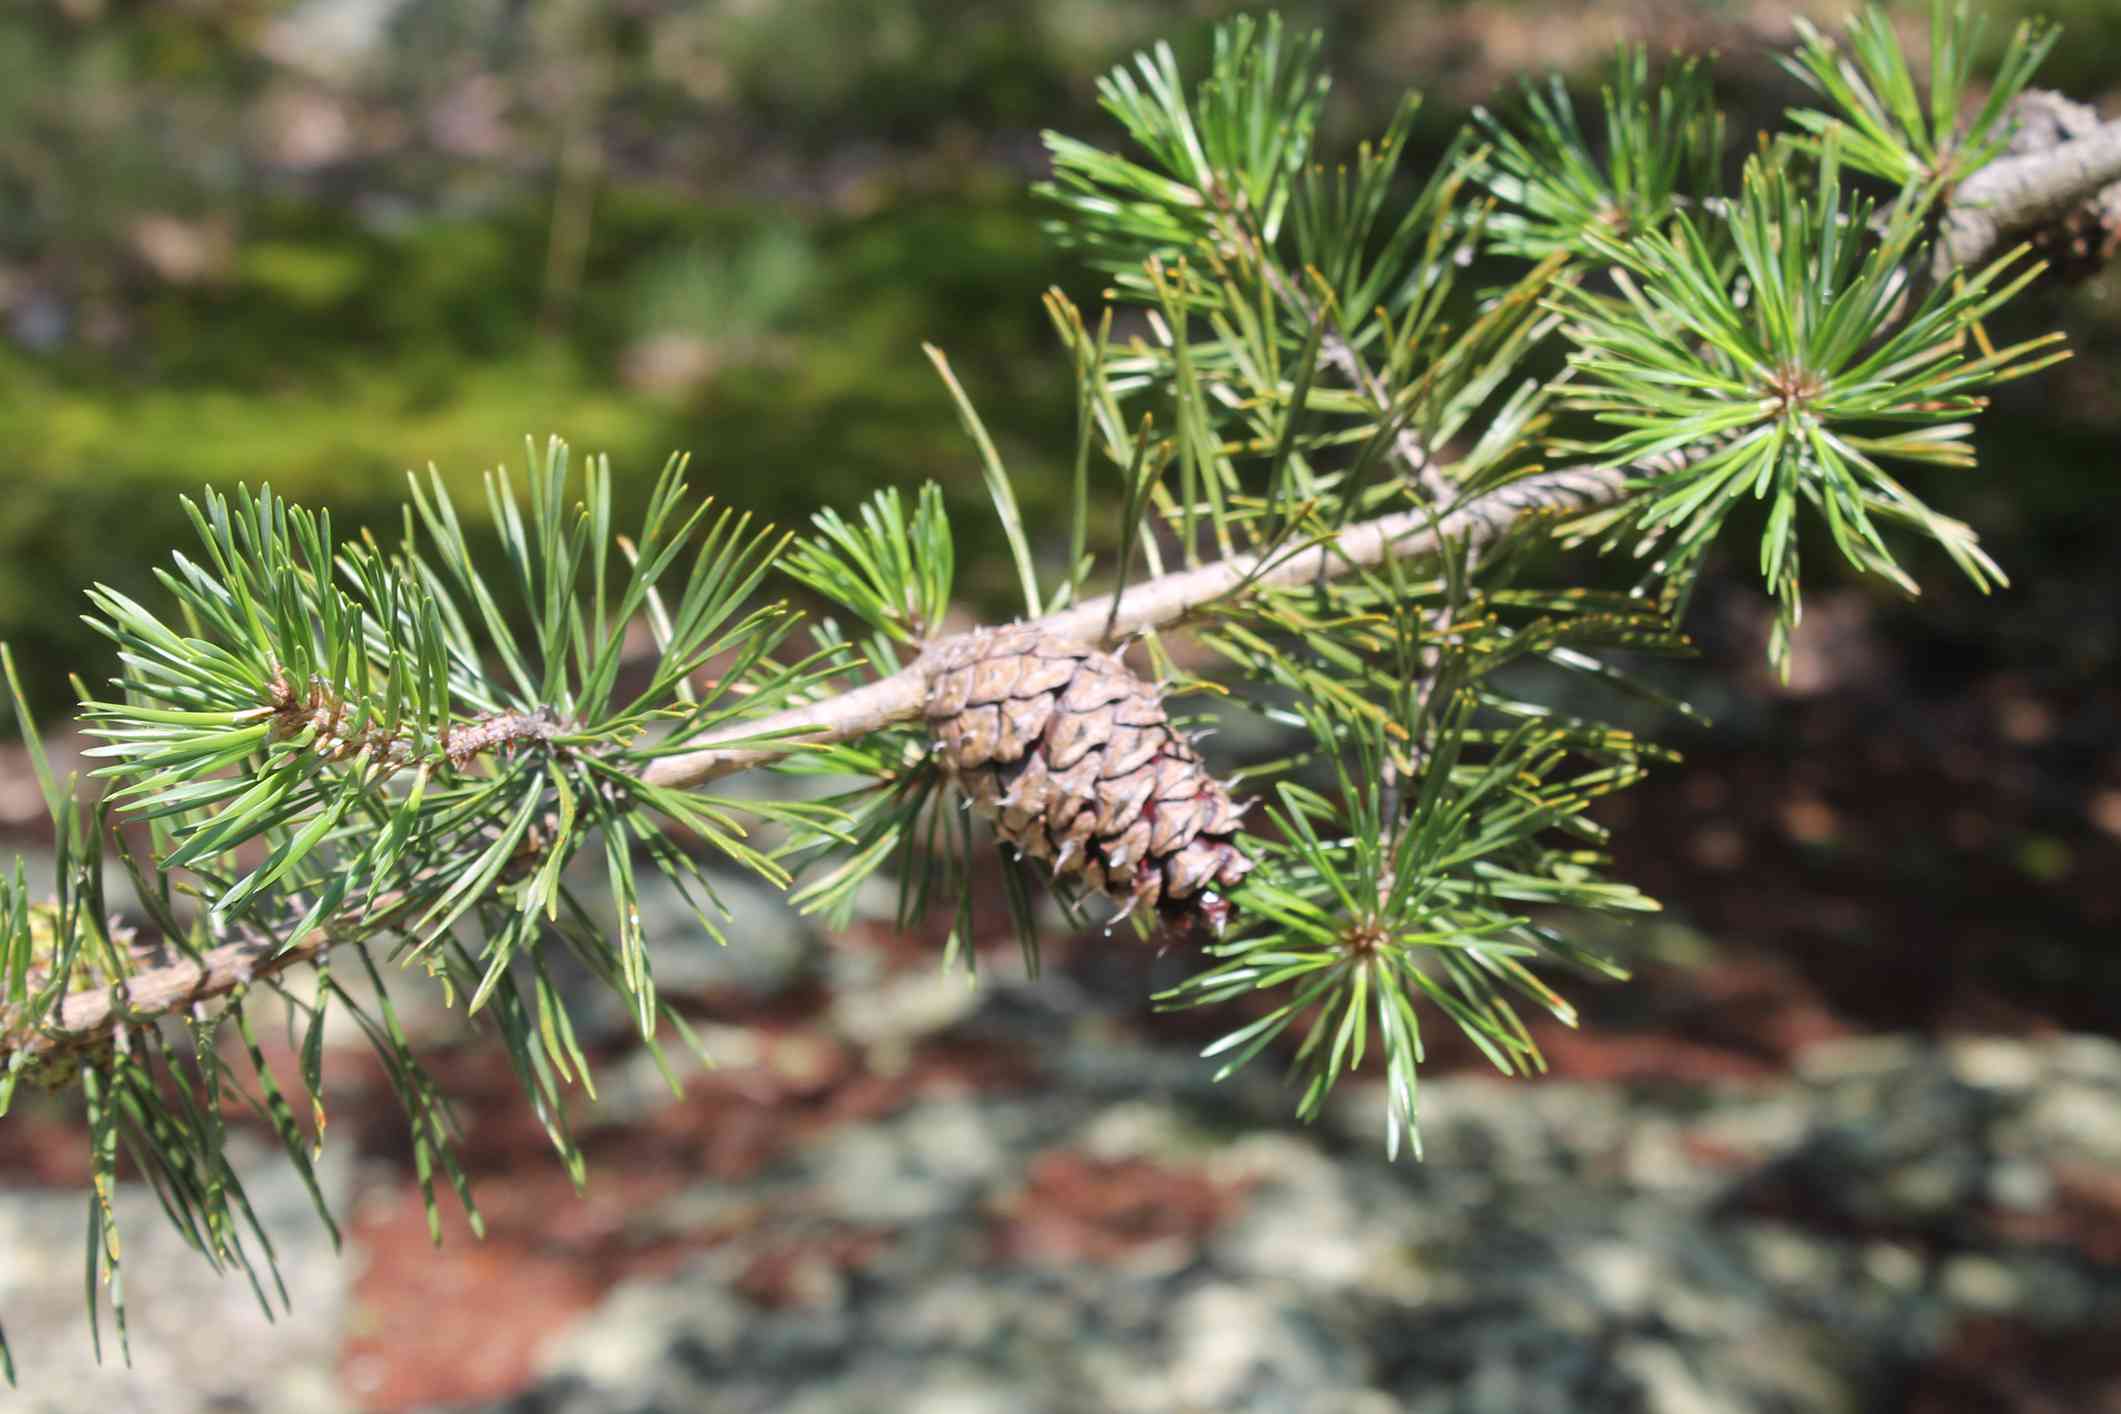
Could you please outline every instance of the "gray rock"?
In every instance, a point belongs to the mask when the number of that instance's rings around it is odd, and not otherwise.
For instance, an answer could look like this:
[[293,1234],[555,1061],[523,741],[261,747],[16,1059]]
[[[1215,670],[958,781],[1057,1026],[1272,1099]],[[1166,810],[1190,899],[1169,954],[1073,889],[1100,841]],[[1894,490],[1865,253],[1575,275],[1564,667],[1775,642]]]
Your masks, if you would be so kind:
[[[1422,1088],[1426,1162],[1385,1162],[1376,1087],[1351,1083],[1313,1129],[1293,1124],[1266,1069],[1217,1086],[1206,1063],[1103,1017],[1038,1006],[1034,989],[900,973],[907,990],[881,1017],[835,1012],[830,1029],[881,1067],[937,1029],[1018,1043],[1045,1084],[964,1095],[911,1090],[890,1108],[816,1131],[749,1180],[698,1185],[630,1215],[638,1234],[721,1233],[679,1272],[624,1282],[545,1355],[537,1385],[489,1414],[926,1410],[1075,1414],[1079,1411],[1508,1414],[1858,1414],[1969,1319],[1998,1320],[2089,1342],[2121,1320],[2121,1276],[2054,1241],[2121,1128],[2121,1069],[2103,1043],[1857,1044],[1833,1047],[1782,1083],[1686,1091],[1438,1076]],[[296,1316],[265,1337],[240,1283],[213,1280],[150,1213],[127,1231],[139,1387],[52,1362],[87,1353],[79,1315],[79,1200],[33,1193],[0,1206],[0,1306],[25,1367],[27,1410],[330,1408],[344,1280],[288,1174],[268,1156],[245,1167],[285,1253]],[[237,1364],[206,1353],[269,1338],[274,1361]],[[732,1065],[746,1061],[744,1028],[724,1027],[709,1039]]]
[[[1893,1224],[1955,1222],[1984,1197],[2036,1215],[2055,1200],[2046,1149],[2052,1125],[2121,1123],[2121,1087],[2105,1084],[2101,1051],[2001,1043],[1939,1051],[1902,1041],[1841,1047],[1774,1089],[1633,1094],[1613,1088],[1441,1078],[1423,1086],[1427,1163],[1382,1162],[1376,1093],[1351,1085],[1315,1131],[1263,1118],[1248,1087],[1205,1085],[1199,1061],[1146,1050],[1110,1028],[1039,1024],[1022,1033],[1065,1082],[1040,1092],[927,1103],[825,1136],[749,1190],[784,1225],[859,1224],[883,1236],[876,1258],[787,1308],[758,1304],[728,1291],[739,1253],[615,1297],[554,1360],[537,1392],[497,1408],[527,1414],[690,1408],[852,1411],[886,1408],[1051,1411],[1437,1411],[1441,1414],[1731,1414],[1802,1409],[1848,1414],[1872,1407],[1879,1371],[1933,1349],[1960,1315],[2000,1315],[2088,1333],[2121,1309],[2121,1281],[2059,1254],[2003,1246],[1951,1252],[1895,1239]],[[994,1223],[1030,1200],[1029,1157],[1058,1145],[1093,1163],[1142,1164],[1224,1185],[1232,1206],[1199,1240],[1097,1258],[996,1248]]]
[[[649,862],[636,861],[636,877],[642,923],[656,988],[664,995],[697,995],[721,990],[764,1001],[807,978],[818,965],[824,949],[812,923],[788,907],[784,896],[749,876],[725,869],[710,872],[711,893],[688,879],[692,899],[721,932],[722,942],[708,932],[678,886]],[[578,1035],[586,1042],[617,1040],[637,1027],[629,1004],[589,973],[559,946],[547,949],[547,960],[568,1002]],[[615,936],[615,925],[608,916],[602,919],[607,936]],[[585,892],[595,899],[605,892],[600,885]]]
[[[237,1138],[230,1147],[252,1203],[275,1246],[290,1306],[267,1317],[240,1271],[217,1276],[165,1220],[153,1196],[138,1183],[121,1183],[117,1201],[128,1304],[130,1369],[124,1362],[105,1306],[103,1331],[104,1361],[97,1365],[83,1308],[83,1200],[76,1194],[29,1190],[0,1190],[0,1312],[17,1359],[21,1388],[0,1400],[8,1410],[31,1414],[270,1414],[293,1410],[326,1414],[351,1407],[339,1386],[337,1367],[351,1268],[334,1254],[305,1189],[285,1162]],[[335,1214],[343,1219],[352,1165],[327,1148],[318,1177]]]
[[725,870],[710,875],[715,903],[696,890],[695,896],[728,941],[719,943],[703,929],[673,882],[653,868],[638,874],[642,918],[659,986],[682,992],[727,988],[763,998],[776,994],[808,974],[820,951],[812,923],[789,908],[783,894],[748,876]]

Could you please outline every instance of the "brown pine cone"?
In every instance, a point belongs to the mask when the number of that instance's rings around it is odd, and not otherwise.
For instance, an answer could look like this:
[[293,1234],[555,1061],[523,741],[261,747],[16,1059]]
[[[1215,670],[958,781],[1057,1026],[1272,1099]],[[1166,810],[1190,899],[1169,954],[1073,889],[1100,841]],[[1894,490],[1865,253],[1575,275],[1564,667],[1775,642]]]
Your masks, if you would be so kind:
[[1067,642],[1027,625],[981,631],[946,646],[933,660],[925,710],[938,757],[981,814],[994,820],[998,833],[1033,858],[1049,863],[1055,878],[1078,878],[1126,907],[1154,906],[1171,922],[1201,921],[1220,932],[1230,907],[1214,890],[1232,888],[1254,867],[1232,840],[1243,814],[1189,743],[1171,727],[1155,689],[1108,654]]

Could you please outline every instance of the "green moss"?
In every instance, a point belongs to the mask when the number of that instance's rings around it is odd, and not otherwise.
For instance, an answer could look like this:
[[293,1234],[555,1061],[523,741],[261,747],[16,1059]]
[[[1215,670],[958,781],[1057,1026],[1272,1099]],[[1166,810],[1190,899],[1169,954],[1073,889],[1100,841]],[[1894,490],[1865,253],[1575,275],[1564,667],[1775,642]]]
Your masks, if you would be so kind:
[[279,240],[253,242],[243,249],[237,264],[236,278],[270,298],[293,308],[318,311],[343,302],[370,279],[360,251],[344,247],[332,248]]
[[[434,462],[480,521],[482,470],[521,457],[524,438],[559,433],[580,449],[611,454],[625,500],[638,497],[671,450],[692,451],[695,485],[783,523],[801,525],[821,504],[850,504],[881,484],[945,483],[977,564],[990,521],[973,458],[919,343],[944,344],[1025,476],[1027,510],[1057,504],[1056,448],[1069,446],[1070,393],[1037,300],[1059,271],[1036,231],[1037,213],[1013,184],[995,180],[960,198],[914,192],[863,217],[795,223],[784,212],[700,206],[659,192],[613,192],[601,203],[584,287],[571,321],[540,331],[545,225],[534,205],[382,233],[294,207],[267,212],[225,283],[159,291],[143,310],[136,345],[119,358],[39,357],[0,343],[0,421],[13,433],[0,512],[0,636],[17,644],[43,702],[63,700],[68,669],[103,673],[102,643],[78,624],[81,588],[97,580],[152,599],[151,568],[192,538],[177,497],[206,485],[268,482],[292,499],[332,507],[338,526],[394,534],[406,469]],[[655,393],[628,388],[619,369],[633,339],[674,332],[713,348],[712,372],[698,387]]]

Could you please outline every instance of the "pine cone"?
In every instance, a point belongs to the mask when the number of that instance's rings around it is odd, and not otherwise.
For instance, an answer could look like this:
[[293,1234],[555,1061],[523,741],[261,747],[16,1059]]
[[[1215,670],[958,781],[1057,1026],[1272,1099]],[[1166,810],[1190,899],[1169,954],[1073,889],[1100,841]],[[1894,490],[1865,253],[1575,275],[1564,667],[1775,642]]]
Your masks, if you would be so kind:
[[1147,903],[1175,923],[1199,921],[1220,932],[1230,906],[1212,890],[1233,888],[1253,866],[1232,841],[1242,813],[1187,740],[1172,728],[1154,689],[1109,654],[1072,644],[1028,625],[981,631],[942,649],[930,673],[926,713],[938,756],[980,813],[994,820],[998,833],[1033,858],[1050,863],[1054,878],[1078,878],[1131,910]]

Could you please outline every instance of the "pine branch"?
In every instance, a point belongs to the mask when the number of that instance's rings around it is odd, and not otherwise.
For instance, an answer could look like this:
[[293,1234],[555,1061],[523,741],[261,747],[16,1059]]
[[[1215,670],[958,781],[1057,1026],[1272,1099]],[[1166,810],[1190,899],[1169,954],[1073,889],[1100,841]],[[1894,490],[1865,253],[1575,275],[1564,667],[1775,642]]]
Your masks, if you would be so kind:
[[[1244,587],[1288,586],[1381,564],[1389,557],[1411,559],[1434,554],[1447,542],[1484,550],[1527,519],[1615,504],[1625,498],[1631,477],[1626,467],[1564,468],[1524,478],[1473,498],[1438,518],[1426,510],[1405,511],[1358,523],[1305,548],[1260,556],[1242,555],[1156,578],[1038,620],[1042,629],[1084,643],[1121,640],[1146,630],[1172,627]],[[701,736],[698,749],[657,759],[640,774],[644,784],[665,789],[693,787],[783,758],[793,750],[845,742],[920,716],[932,661],[956,639],[933,640],[912,666],[823,702],[792,707]],[[271,936],[246,937],[180,963],[148,967],[117,988],[70,997],[56,1018],[0,1032],[0,1052],[42,1053],[99,1036],[121,1018],[162,1014],[233,990],[260,975],[319,955],[345,939],[326,929],[285,952]],[[1942,224],[1949,237],[1939,250],[1961,265],[1977,260],[2008,232],[2081,201],[2121,176],[2121,120],[2092,135],[2033,156],[2001,159],[1963,183]],[[1653,468],[1670,471],[1670,457]]]
[[[1103,637],[1109,617],[1112,640],[1180,624],[1197,611],[1245,589],[1295,585],[1380,564],[1389,557],[1416,558],[1434,553],[1447,541],[1485,548],[1531,515],[1552,515],[1611,502],[1620,496],[1627,477],[1617,469],[1570,469],[1529,477],[1477,498],[1438,520],[1420,509],[1360,522],[1307,548],[1263,558],[1248,554],[1148,581],[1118,595],[1096,598],[1037,621],[1039,627],[1063,639],[1091,644]],[[319,955],[344,940],[371,936],[372,926],[353,933],[320,932],[289,949],[269,934],[252,933],[191,959],[149,966],[117,987],[68,997],[58,1015],[33,1028],[12,1026],[0,1034],[0,1052],[20,1051],[35,1056],[100,1035],[117,1021],[163,1014],[216,996]],[[658,759],[641,774],[646,784],[666,788],[692,787],[780,759],[793,750],[849,741],[919,716],[933,665],[970,634],[934,640],[912,665],[876,682],[816,704],[784,710],[717,735],[729,742],[774,736],[769,745],[717,745],[710,735],[699,750]]]
[[2110,184],[2121,181],[2121,120],[2114,120],[2092,132],[2043,151],[1998,158],[1962,182],[1944,218],[1935,258],[1941,269],[1965,268],[1982,262],[2014,238],[2060,218]]
[[0,1012],[0,1054],[18,1053],[34,1061],[93,1047],[118,1024],[152,1021],[312,961],[341,943],[370,939],[412,900],[396,894],[381,899],[365,912],[359,929],[321,927],[290,946],[280,934],[245,926],[236,940],[176,961],[164,960],[172,950],[166,945],[134,953],[135,963],[155,962],[107,989],[74,993],[65,998],[55,1015],[43,1016],[31,1025]]
[[[1622,468],[1571,468],[1527,477],[1469,501],[1438,519],[1426,510],[1405,511],[1354,524],[1307,547],[1260,556],[1243,555],[1144,582],[1118,595],[1092,599],[1037,621],[1039,628],[1065,640],[1095,644],[1110,630],[1112,640],[1181,624],[1200,610],[1251,590],[1303,584],[1379,565],[1390,559],[1420,559],[1452,542],[1477,551],[1538,516],[1551,517],[1618,501],[1630,477]],[[150,952],[135,975],[107,989],[70,995],[55,1015],[27,1024],[13,1019],[0,1034],[0,1054],[19,1051],[33,1057],[92,1044],[116,1024],[171,1013],[318,957],[340,943],[374,936],[373,911],[358,931],[320,928],[291,948],[269,933],[253,931],[193,958],[166,963]],[[789,708],[704,737],[701,749],[656,759],[639,776],[647,786],[665,789],[693,787],[785,757],[792,751],[853,740],[920,715],[933,665],[970,634],[933,640],[913,664],[887,677],[816,704]]]
[[[1242,555],[1147,581],[1117,595],[1098,597],[1036,621],[1040,628],[1060,638],[1084,643],[1115,642],[1144,631],[1178,626],[1199,610],[1249,589],[1299,585],[1383,563],[1388,558],[1414,559],[1435,553],[1450,540],[1475,549],[1488,546],[1529,516],[1589,508],[1619,499],[1628,478],[1622,469],[1569,469],[1529,477],[1479,497],[1438,518],[1425,510],[1405,511],[1357,523],[1306,548],[1260,556]],[[670,788],[698,785],[781,756],[790,744],[818,745],[847,741],[919,714],[932,664],[960,639],[935,640],[914,664],[887,678],[816,706],[792,709],[746,724],[741,734],[797,733],[770,747],[720,747],[709,736],[701,750],[663,758],[649,768],[646,780]]]

